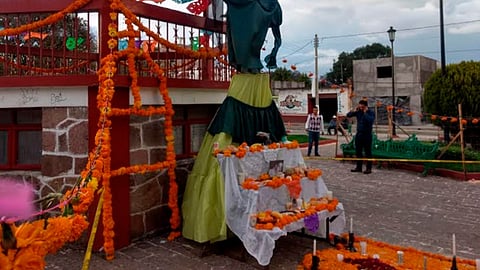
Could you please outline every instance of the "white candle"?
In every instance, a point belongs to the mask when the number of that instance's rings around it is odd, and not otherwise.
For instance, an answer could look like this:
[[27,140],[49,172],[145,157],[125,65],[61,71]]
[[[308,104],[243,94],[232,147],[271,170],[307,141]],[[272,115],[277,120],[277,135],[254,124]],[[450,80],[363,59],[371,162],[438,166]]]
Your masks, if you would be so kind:
[[360,241],[361,252],[360,252],[362,256],[366,256],[367,254],[367,243],[364,241]]
[[452,234],[452,250],[453,256],[456,256],[456,243],[455,234]]
[[476,264],[476,270],[480,270],[480,259],[477,259],[475,260]]
[[340,263],[341,262],[344,260],[344,255],[342,254],[337,254],[337,259]]
[[397,263],[398,265],[402,265],[404,260],[404,252],[402,251],[397,251]]
[[332,200],[333,198],[333,192],[331,191],[327,191],[327,198],[328,200]]
[[316,239],[314,239],[313,244],[313,256],[317,255],[316,254]]
[[354,232],[353,231],[353,217],[351,217],[350,220],[350,233]]

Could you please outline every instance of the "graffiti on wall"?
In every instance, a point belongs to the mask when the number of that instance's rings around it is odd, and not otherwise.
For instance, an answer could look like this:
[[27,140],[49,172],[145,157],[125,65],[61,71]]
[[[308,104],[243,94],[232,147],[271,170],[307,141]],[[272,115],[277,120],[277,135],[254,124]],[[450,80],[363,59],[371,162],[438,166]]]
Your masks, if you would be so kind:
[[307,95],[301,91],[283,91],[279,95],[277,103],[279,110],[282,114],[306,114],[308,105],[307,100]]

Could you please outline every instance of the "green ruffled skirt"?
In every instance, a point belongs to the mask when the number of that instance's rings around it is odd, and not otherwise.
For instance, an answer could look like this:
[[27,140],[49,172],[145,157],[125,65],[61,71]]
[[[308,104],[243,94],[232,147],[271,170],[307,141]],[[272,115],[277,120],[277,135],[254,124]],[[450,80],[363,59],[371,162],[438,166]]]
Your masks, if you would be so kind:
[[211,123],[202,143],[192,171],[188,177],[182,206],[183,224],[182,232],[184,237],[201,243],[209,241],[213,242],[227,239],[227,227],[225,221],[224,186],[223,176],[216,158],[212,155],[214,142],[218,143],[220,150],[233,143],[238,144],[246,141],[249,145],[256,142],[256,132],[262,131],[270,134],[270,138],[273,142],[277,142],[285,138],[286,134],[285,128],[279,111],[272,99],[268,74],[238,74],[233,77],[229,89],[227,96]]

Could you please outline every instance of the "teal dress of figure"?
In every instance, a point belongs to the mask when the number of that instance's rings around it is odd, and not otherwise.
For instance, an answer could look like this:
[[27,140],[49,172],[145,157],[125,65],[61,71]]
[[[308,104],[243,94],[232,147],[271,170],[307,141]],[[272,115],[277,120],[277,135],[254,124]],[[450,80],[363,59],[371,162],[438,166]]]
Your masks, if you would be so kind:
[[282,10],[277,0],[224,0],[227,4],[228,8],[227,13],[227,25],[228,51],[229,63],[240,72],[245,73],[258,73],[263,67],[260,58],[260,54],[269,28],[271,28],[275,39],[274,47],[271,53],[265,59],[267,68],[277,68],[276,61],[276,55],[281,44],[281,36],[279,28],[282,22]]

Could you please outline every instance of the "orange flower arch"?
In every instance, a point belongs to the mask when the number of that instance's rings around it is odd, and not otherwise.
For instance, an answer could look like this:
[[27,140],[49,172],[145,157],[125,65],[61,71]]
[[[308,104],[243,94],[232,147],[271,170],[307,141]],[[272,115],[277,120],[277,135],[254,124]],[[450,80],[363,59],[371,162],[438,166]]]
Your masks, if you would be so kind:
[[[108,260],[114,259],[114,223],[112,215],[112,195],[110,187],[110,180],[112,176],[136,173],[144,173],[152,171],[164,170],[169,178],[169,193],[168,204],[172,212],[170,219],[171,231],[168,240],[172,240],[180,235],[180,215],[178,207],[178,188],[175,175],[176,161],[174,143],[173,123],[172,118],[174,114],[172,101],[169,95],[164,71],[150,56],[148,52],[135,47],[134,39],[140,30],[161,44],[180,53],[188,55],[192,58],[214,58],[225,59],[226,51],[202,48],[198,51],[194,51],[175,45],[160,37],[142,24],[132,12],[119,0],[109,0],[111,11],[110,16],[112,21],[109,26],[109,34],[110,38],[107,42],[111,52],[101,60],[101,65],[98,72],[99,84],[97,99],[97,105],[100,115],[94,149],[90,152],[86,168],[81,172],[81,178],[75,186],[64,194],[60,204],[51,209],[62,209],[64,216],[50,218],[46,221],[42,220],[24,223],[17,227],[12,223],[7,226],[12,232],[17,242],[16,246],[9,247],[5,250],[0,245],[0,265],[12,269],[19,269],[27,265],[35,265],[35,269],[43,269],[45,265],[44,257],[48,254],[55,252],[67,242],[77,240],[88,227],[88,223],[85,217],[85,213],[90,207],[96,192],[102,192],[96,216],[100,216],[99,209],[103,212],[104,238],[104,249]],[[166,142],[166,160],[152,164],[148,164],[117,168],[111,168],[111,117],[117,115],[132,115],[130,114],[146,116],[157,114],[165,115],[164,130]],[[138,83],[138,74],[135,63],[139,59],[145,60],[150,70],[160,81],[159,90],[164,102],[163,106],[143,108]],[[131,89],[134,101],[133,107],[128,109],[113,108],[111,102],[114,96],[115,88],[114,78],[119,60],[126,60],[131,81]],[[53,14],[41,20],[14,28],[0,29],[0,36],[17,35],[23,32],[33,30],[59,21],[66,15],[77,10],[90,2],[90,0],[76,0],[63,10]],[[119,32],[116,23],[118,12],[122,12],[126,19],[127,30]],[[128,38],[128,46],[125,50],[116,51],[119,38]],[[68,68],[56,70],[37,69],[46,72],[62,72]],[[134,25],[138,27],[139,31],[134,31]]]

